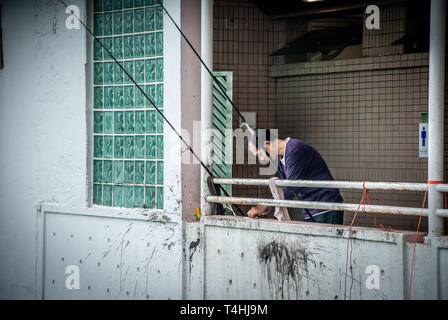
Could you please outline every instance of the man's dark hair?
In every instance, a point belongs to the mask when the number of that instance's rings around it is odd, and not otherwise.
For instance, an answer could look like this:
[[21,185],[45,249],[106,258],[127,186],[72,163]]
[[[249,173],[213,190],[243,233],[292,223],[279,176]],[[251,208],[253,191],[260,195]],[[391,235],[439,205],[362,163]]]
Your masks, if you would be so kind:
[[263,148],[264,150],[264,145],[266,141],[270,141],[270,129],[259,128],[254,130],[254,134],[250,134],[244,137],[246,150],[247,148],[247,151],[249,147],[249,143],[253,145],[258,149]]

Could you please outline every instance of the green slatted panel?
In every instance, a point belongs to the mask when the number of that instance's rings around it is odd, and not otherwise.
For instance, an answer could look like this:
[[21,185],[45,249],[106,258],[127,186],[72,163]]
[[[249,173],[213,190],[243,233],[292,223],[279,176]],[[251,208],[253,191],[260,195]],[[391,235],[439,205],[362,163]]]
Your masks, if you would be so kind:
[[[215,81],[213,87],[213,128],[214,132],[213,143],[213,175],[217,177],[232,177],[233,148],[232,145],[232,107],[230,103],[226,98],[221,89]],[[232,76],[232,72],[214,72],[214,75],[226,90],[227,96],[232,100],[232,84],[233,80]],[[223,185],[224,188],[231,197],[232,194],[232,185]],[[226,208],[226,214],[232,214],[227,210]]]

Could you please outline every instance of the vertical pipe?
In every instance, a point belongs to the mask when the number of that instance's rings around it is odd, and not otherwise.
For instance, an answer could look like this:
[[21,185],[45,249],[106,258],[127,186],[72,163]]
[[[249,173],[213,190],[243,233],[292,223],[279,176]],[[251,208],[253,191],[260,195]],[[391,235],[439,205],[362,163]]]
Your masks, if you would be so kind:
[[[445,35],[446,13],[446,0],[431,0],[430,36],[429,65],[428,111],[429,115],[428,130],[428,179],[434,181],[439,181],[443,180],[444,142],[444,100],[445,78]],[[443,235],[443,219],[436,214],[437,209],[442,208],[443,198],[442,192],[436,191],[436,184],[431,184],[429,188],[428,199],[428,207],[429,211],[428,224],[428,237],[434,237]]]
[[[211,77],[207,72],[203,65],[201,71],[201,158],[205,165],[211,170],[212,162],[212,91],[213,82]],[[213,0],[201,0],[201,56],[204,62],[210,70],[213,70]],[[201,166],[201,215],[209,215],[211,212],[211,204],[207,203],[205,199],[209,192],[207,184],[208,172]]]

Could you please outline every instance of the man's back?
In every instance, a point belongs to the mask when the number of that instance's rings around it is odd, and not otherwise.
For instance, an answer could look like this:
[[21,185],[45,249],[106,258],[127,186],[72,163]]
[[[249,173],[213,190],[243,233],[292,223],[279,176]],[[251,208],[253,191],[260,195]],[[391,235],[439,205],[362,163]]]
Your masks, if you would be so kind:
[[[291,139],[286,143],[284,159],[285,165],[279,161],[280,170],[284,172],[286,179],[291,180],[334,180],[324,160],[318,152],[314,148],[303,141],[298,139]],[[293,189],[298,196],[300,200],[330,202],[343,202],[343,199],[338,189],[332,188],[290,188],[284,187],[285,199],[290,199],[294,198]],[[311,209],[312,215],[323,211],[318,209]]]

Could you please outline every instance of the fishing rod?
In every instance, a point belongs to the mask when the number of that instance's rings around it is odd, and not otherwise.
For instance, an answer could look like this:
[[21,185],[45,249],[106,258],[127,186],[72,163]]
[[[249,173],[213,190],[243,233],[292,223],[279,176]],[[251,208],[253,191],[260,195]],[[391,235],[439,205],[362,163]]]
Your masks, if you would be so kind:
[[[73,10],[71,10],[71,14],[74,15],[83,26],[94,38],[109,55],[113,60],[123,71],[129,78],[132,82],[140,91],[170,127],[182,142],[186,145],[188,149],[210,176],[214,176],[210,169],[206,166],[200,158],[194,151],[192,147],[187,143],[170,122],[164,115],[152,100],[148,96],[144,90],[140,87],[134,79],[128,72],[117,60],[112,54],[96,36],[84,22],[77,16],[75,14]],[[241,210],[238,205],[234,204],[234,205],[242,216],[246,216]],[[226,196],[230,196],[224,188],[219,184],[220,189],[224,192]],[[61,2],[67,9],[68,7],[63,0],[57,0]],[[231,211],[235,214],[233,210]]]
[[[232,108],[236,113],[239,117],[241,121],[240,127],[244,127],[248,130],[250,135],[256,136],[254,131],[246,121],[246,120],[239,110],[235,105],[232,99],[227,95],[226,90],[210,69],[206,64],[201,57],[179,26],[174,20],[171,15],[164,6],[160,0],[157,1],[169,18],[184,39],[207,72],[217,84],[221,90],[220,93],[224,95],[227,101],[231,104]],[[266,154],[270,160],[277,167],[277,171],[280,175],[282,179],[286,179],[284,172],[280,169],[279,165],[272,159],[269,153],[263,145],[261,147]],[[305,208],[306,213],[308,214],[311,219],[315,222],[315,220],[311,214],[308,209]],[[291,189],[292,193],[299,199],[300,199],[293,189]]]

